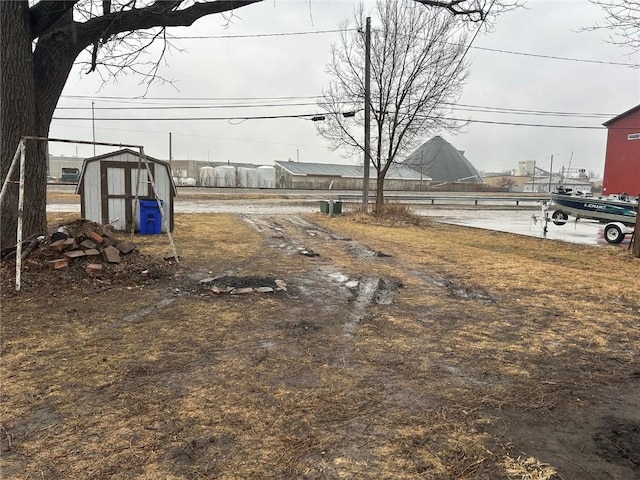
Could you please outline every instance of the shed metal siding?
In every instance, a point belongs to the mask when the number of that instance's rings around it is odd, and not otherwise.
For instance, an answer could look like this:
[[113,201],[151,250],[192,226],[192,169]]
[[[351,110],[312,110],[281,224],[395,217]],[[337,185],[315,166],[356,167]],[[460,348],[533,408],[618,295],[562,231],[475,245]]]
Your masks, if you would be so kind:
[[101,219],[101,193],[100,172],[98,163],[87,163],[85,169],[85,178],[91,179],[84,184],[83,189],[84,194],[83,205],[83,216],[88,219],[98,221],[94,219]]
[[[117,230],[126,230],[126,211],[125,209],[126,203],[124,198],[108,198],[108,206],[109,218],[107,218],[105,223],[109,223],[114,222],[113,225]],[[109,195],[113,195],[124,196],[126,192],[125,187],[125,170],[121,168],[108,167],[107,170],[107,190]]]

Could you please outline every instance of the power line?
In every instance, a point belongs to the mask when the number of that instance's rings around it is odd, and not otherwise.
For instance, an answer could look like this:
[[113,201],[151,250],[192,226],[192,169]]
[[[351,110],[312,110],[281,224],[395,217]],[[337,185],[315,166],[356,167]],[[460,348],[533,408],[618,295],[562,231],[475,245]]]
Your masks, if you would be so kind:
[[[295,142],[296,143],[278,142],[246,138],[236,138],[204,135],[192,134],[177,132],[172,132],[174,137],[191,137],[234,142],[251,143],[270,144],[275,145],[294,146],[314,148],[321,148],[326,149],[326,145],[316,144],[306,144]],[[134,132],[148,134],[155,134],[166,135],[167,131],[157,131],[133,129],[112,128],[108,127],[100,127],[101,131]],[[58,123],[54,125],[57,128],[62,127],[91,129],[91,126],[82,126]]]
[[[133,118],[129,117],[111,118],[99,118],[98,121],[208,121],[217,120],[234,121],[257,120],[285,119],[289,118],[293,118],[310,120],[314,117],[321,114],[312,113],[310,114],[271,115],[259,116],[246,116],[224,117],[161,117]],[[92,117],[55,117],[54,115],[53,120],[64,120],[87,121],[91,121]],[[342,112],[332,112],[336,114],[342,114]]]
[[[108,96],[102,97],[75,95],[63,95],[64,98],[99,101],[115,100],[132,101],[138,100],[142,102],[159,100],[174,101],[229,101],[246,102],[258,100],[278,101],[314,99],[321,99],[323,95],[281,96],[259,97],[183,97],[179,98],[167,97],[138,97]],[[617,115],[617,113],[587,112],[581,112],[527,109],[469,104],[444,102],[443,104],[463,111],[463,107],[487,113],[497,113],[546,114],[554,116],[606,117],[611,118]],[[207,106],[195,105],[183,106],[169,105],[157,108],[180,109],[231,108],[231,106]],[[96,107],[95,109],[113,110],[122,109],[148,109],[144,107]],[[289,103],[277,104],[273,106],[296,106],[315,105],[315,103],[301,102],[299,103]],[[74,110],[91,109],[88,107],[58,107],[59,110]],[[255,105],[253,104],[236,104],[232,106],[241,108]],[[260,106],[272,106],[271,104],[265,104]],[[348,100],[342,103],[353,103]]]
[[491,121],[487,120],[465,119],[450,117],[422,117],[423,119],[446,120],[464,122],[472,123],[489,124],[500,125],[534,127],[550,128],[573,129],[592,129],[603,130],[606,128],[602,126],[591,126],[569,125],[547,124],[526,123],[514,122]]
[[515,55],[532,57],[549,59],[567,61],[579,62],[597,64],[632,67],[636,68],[640,67],[640,64],[618,62],[599,60],[569,57],[550,55],[529,53],[484,47],[472,46],[473,49],[486,51],[500,53]]
[[[155,117],[139,118],[100,118],[99,121],[171,121],[235,121],[258,120],[289,119],[297,119],[310,120],[323,114],[311,113],[306,114],[288,115],[254,116],[232,117],[173,117],[159,118]],[[450,117],[432,117],[426,116],[422,119],[431,119],[457,121],[462,122],[486,124],[517,126],[571,129],[596,129],[601,130],[605,128],[601,126],[591,126],[569,125],[547,124],[493,121],[487,120],[466,119]],[[54,120],[90,121],[92,118],[80,117],[53,117]],[[330,112],[334,114],[342,114],[342,112]]]
[[[273,107],[284,107],[307,106],[312,106],[317,104],[314,102],[303,102],[299,103],[275,104],[256,104],[204,105],[196,105],[178,106],[174,105],[160,106],[111,107],[95,107],[95,110],[171,110],[194,109],[213,109],[236,108],[250,108]],[[92,107],[57,107],[57,110],[90,110]],[[350,102],[344,101],[338,103],[352,103]]]
[[[580,58],[522,52],[487,47],[471,46],[470,48],[477,50],[514,55],[557,60],[577,62],[618,66],[624,66],[638,68],[640,64]],[[201,36],[180,36],[170,37],[171,39],[190,40],[215,39],[257,38],[272,37],[293,36],[319,34],[333,33],[337,33],[345,31],[357,31],[357,29],[334,29],[332,30],[326,30],[278,33],[251,34],[239,35],[223,35]]]
[[273,33],[251,34],[225,35],[188,36],[167,36],[169,40],[177,39],[182,40],[191,40],[214,39],[226,39],[249,38],[279,37],[288,36],[315,35],[316,34],[339,33],[345,31],[357,31],[357,29],[333,29],[329,30],[304,31],[300,32],[279,32]]
[[100,96],[100,97],[84,95],[61,95],[62,98],[67,98],[89,100],[102,100],[106,99],[113,100],[119,99],[124,100],[138,100],[142,101],[151,100],[187,101],[201,101],[205,100],[210,101],[219,101],[232,100],[236,101],[251,100],[291,100],[317,98],[321,98],[321,95],[293,96],[256,97],[182,97],[178,98],[172,97],[136,97],[114,96]]
[[[520,109],[497,107],[461,104],[445,103],[442,105],[450,106],[452,110],[466,112],[490,113],[514,115],[557,117],[592,118],[612,118],[615,114],[592,113],[580,112],[566,112]],[[269,104],[247,104],[213,105],[185,105],[145,106],[95,107],[95,110],[109,111],[150,110],[194,110],[219,109],[270,108],[287,107],[314,106],[318,104],[314,102],[299,102],[297,103]],[[86,107],[58,107],[57,110],[70,110],[74,111],[89,110],[92,108],[88,106]],[[349,101],[339,101],[336,103],[349,104],[353,103]]]

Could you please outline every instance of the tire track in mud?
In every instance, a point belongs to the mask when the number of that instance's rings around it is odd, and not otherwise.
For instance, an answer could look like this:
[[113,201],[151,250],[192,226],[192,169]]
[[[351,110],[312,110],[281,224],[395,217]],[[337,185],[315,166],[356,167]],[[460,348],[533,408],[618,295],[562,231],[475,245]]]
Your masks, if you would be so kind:
[[[269,245],[282,251],[286,254],[301,254],[309,256],[318,256],[318,252],[334,247],[336,243],[353,257],[360,260],[380,259],[384,261],[394,261],[392,256],[368,247],[349,238],[338,235],[297,215],[243,215],[242,219],[259,232],[266,236]],[[312,291],[316,287],[321,293],[329,288],[335,289],[335,282],[350,292],[351,298],[346,316],[344,310],[336,311],[345,318],[343,326],[344,335],[351,338],[355,336],[361,323],[367,318],[373,305],[390,305],[402,284],[398,280],[375,277],[367,277],[352,279],[333,266],[325,263],[314,280],[315,285],[307,285],[303,290],[307,295],[309,302],[317,302],[320,295]],[[441,296],[444,292],[448,295],[462,300],[475,301],[487,304],[494,304],[500,302],[492,294],[478,287],[462,284],[441,275],[407,266],[406,272],[419,281],[424,292],[436,296]],[[325,310],[329,307],[324,301],[321,309]],[[336,295],[335,302],[339,300]]]
[[[375,277],[351,278],[329,262],[323,262],[316,271],[318,275],[314,276],[310,275],[300,282],[299,291],[309,303],[318,304],[319,311],[330,311],[336,316],[343,319],[342,328],[344,337],[352,338],[356,335],[360,325],[370,314],[371,307],[376,304],[387,305],[391,304],[401,285],[399,281]],[[385,258],[390,256],[373,250],[348,238],[336,234],[295,215],[279,216],[251,215],[243,215],[242,219],[267,238],[268,244],[286,254],[300,254],[308,256],[320,256],[322,261],[327,258],[318,254],[316,250],[321,252],[336,242],[342,243],[341,247],[346,249],[353,257]],[[324,301],[327,295],[331,297],[331,302]]]

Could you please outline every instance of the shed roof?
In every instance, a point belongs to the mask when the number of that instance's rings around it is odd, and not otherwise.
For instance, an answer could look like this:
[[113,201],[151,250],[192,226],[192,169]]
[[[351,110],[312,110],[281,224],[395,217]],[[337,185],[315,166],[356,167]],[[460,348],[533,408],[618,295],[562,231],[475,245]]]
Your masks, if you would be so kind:
[[[275,164],[294,176],[316,176],[329,177],[352,178],[362,178],[363,174],[363,165],[330,164],[301,162],[283,161],[275,161]],[[420,173],[401,164],[394,163],[390,167],[385,178],[396,180],[420,180]],[[370,178],[376,178],[376,169],[370,168]],[[423,180],[430,180],[428,176],[423,176]]]
[[623,118],[628,116],[634,113],[639,110],[640,110],[640,105],[638,105],[622,113],[603,123],[603,126],[609,127],[612,124]]
[[425,175],[429,175],[435,182],[449,182],[462,181],[474,183],[485,183],[477,170],[466,158],[461,151],[454,147],[440,136],[436,136],[431,139],[419,147],[404,160],[403,164],[408,166],[419,172],[422,171]]
[[[87,164],[97,161],[104,160],[117,155],[128,153],[136,157],[139,157],[139,152],[127,148],[92,157],[86,158],[83,162],[75,193],[80,194],[83,182]],[[173,195],[177,195],[177,189],[173,180],[169,163],[165,161],[157,159],[151,156],[145,155],[147,160],[152,163],[156,163],[164,167],[167,171],[171,184],[171,188]]]

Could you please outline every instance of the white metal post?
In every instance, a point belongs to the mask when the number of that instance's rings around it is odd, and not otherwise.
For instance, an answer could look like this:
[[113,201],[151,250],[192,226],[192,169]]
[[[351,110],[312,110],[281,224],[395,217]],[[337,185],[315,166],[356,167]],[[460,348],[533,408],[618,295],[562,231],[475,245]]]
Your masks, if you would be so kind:
[[15,169],[15,167],[18,163],[18,158],[20,155],[21,150],[21,146],[23,142],[21,139],[17,148],[11,163],[6,177],[3,183],[2,188],[0,192],[0,204],[1,204],[8,186],[12,174]]
[[136,181],[136,190],[134,200],[133,212],[133,216],[131,228],[131,237],[135,236],[134,235],[135,229],[136,217],[138,214],[139,187],[140,183],[140,175],[142,155],[143,155],[142,147],[139,148],[139,157],[137,166]]
[[165,210],[163,205],[158,197],[156,188],[154,178],[152,174],[145,154],[144,153],[144,149],[140,146],[140,155],[145,165],[147,172],[148,178],[153,190],[154,196],[161,213],[163,224],[167,233],[174,258],[175,258],[176,262],[179,262],[179,258],[173,240],[170,230],[170,226],[165,214]]
[[23,224],[24,187],[25,171],[25,140],[20,140],[20,167],[19,186],[18,209],[17,237],[16,256],[16,291],[20,291],[21,285],[22,248]]

